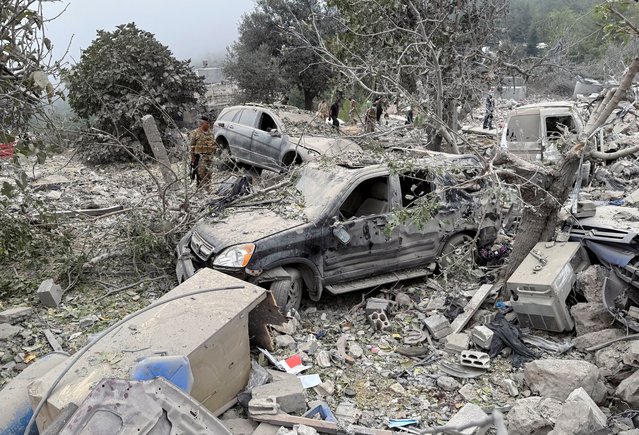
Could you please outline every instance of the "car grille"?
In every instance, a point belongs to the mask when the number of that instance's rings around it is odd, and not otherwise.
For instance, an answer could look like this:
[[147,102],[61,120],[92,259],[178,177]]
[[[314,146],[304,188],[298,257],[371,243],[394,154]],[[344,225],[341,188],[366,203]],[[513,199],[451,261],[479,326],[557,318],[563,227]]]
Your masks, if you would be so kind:
[[206,241],[205,239],[196,232],[194,232],[191,238],[190,246],[192,251],[196,256],[202,260],[207,260],[214,251],[214,246]]

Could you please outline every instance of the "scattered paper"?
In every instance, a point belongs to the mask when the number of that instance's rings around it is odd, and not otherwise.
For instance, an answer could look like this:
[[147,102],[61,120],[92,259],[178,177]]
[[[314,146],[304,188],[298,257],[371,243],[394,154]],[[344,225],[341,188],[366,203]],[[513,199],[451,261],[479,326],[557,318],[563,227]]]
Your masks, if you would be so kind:
[[302,384],[305,389],[312,388],[321,384],[321,380],[319,374],[312,374],[310,375],[306,375],[298,376]]

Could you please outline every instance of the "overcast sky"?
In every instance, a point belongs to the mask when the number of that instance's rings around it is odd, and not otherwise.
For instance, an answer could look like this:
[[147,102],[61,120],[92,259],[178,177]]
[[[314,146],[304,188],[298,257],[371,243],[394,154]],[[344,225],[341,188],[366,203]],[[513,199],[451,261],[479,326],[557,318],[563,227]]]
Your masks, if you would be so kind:
[[82,0],[65,0],[56,3],[46,4],[45,15],[49,18],[54,16],[68,6],[64,14],[47,25],[48,36],[55,45],[55,52],[58,57],[63,54],[72,37],[73,39],[66,59],[72,63],[79,60],[81,49],[86,49],[95,38],[97,29],[113,31],[117,25],[134,21],[139,28],[155,34],[156,38],[170,49],[178,59],[193,59],[198,61],[204,58],[224,55],[226,47],[237,38],[237,27],[242,14],[250,11],[255,7],[252,0]]

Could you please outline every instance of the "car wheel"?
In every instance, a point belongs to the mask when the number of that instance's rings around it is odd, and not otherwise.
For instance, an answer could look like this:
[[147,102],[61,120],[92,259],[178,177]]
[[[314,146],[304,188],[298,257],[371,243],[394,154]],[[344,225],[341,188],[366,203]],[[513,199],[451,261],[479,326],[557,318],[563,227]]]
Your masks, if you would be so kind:
[[270,286],[270,290],[281,312],[285,314],[292,308],[298,310],[300,306],[303,292],[303,280],[299,271],[288,267],[286,270],[290,275],[292,279],[286,280],[274,281]]
[[474,239],[470,236],[466,234],[456,234],[447,240],[442,250],[439,260],[440,268],[445,269],[453,265],[460,266],[468,265],[472,266],[474,262],[477,249]]

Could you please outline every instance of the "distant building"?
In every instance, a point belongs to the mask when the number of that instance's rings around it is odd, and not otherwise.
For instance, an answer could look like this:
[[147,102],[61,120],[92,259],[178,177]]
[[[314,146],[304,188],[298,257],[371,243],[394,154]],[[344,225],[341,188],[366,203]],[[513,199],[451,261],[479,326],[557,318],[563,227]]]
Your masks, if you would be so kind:
[[[225,107],[234,103],[235,99],[239,92],[237,86],[233,83],[227,80],[221,67],[208,67],[208,62],[203,61],[203,67],[193,69],[197,75],[204,78],[206,91],[204,95],[204,111],[211,113],[215,116]],[[197,124],[201,110],[194,109],[185,113],[183,118],[186,125],[192,126]]]
[[223,68],[219,67],[205,67],[200,68],[196,68],[195,71],[198,76],[203,77],[206,85],[218,84],[224,82],[225,78]]

